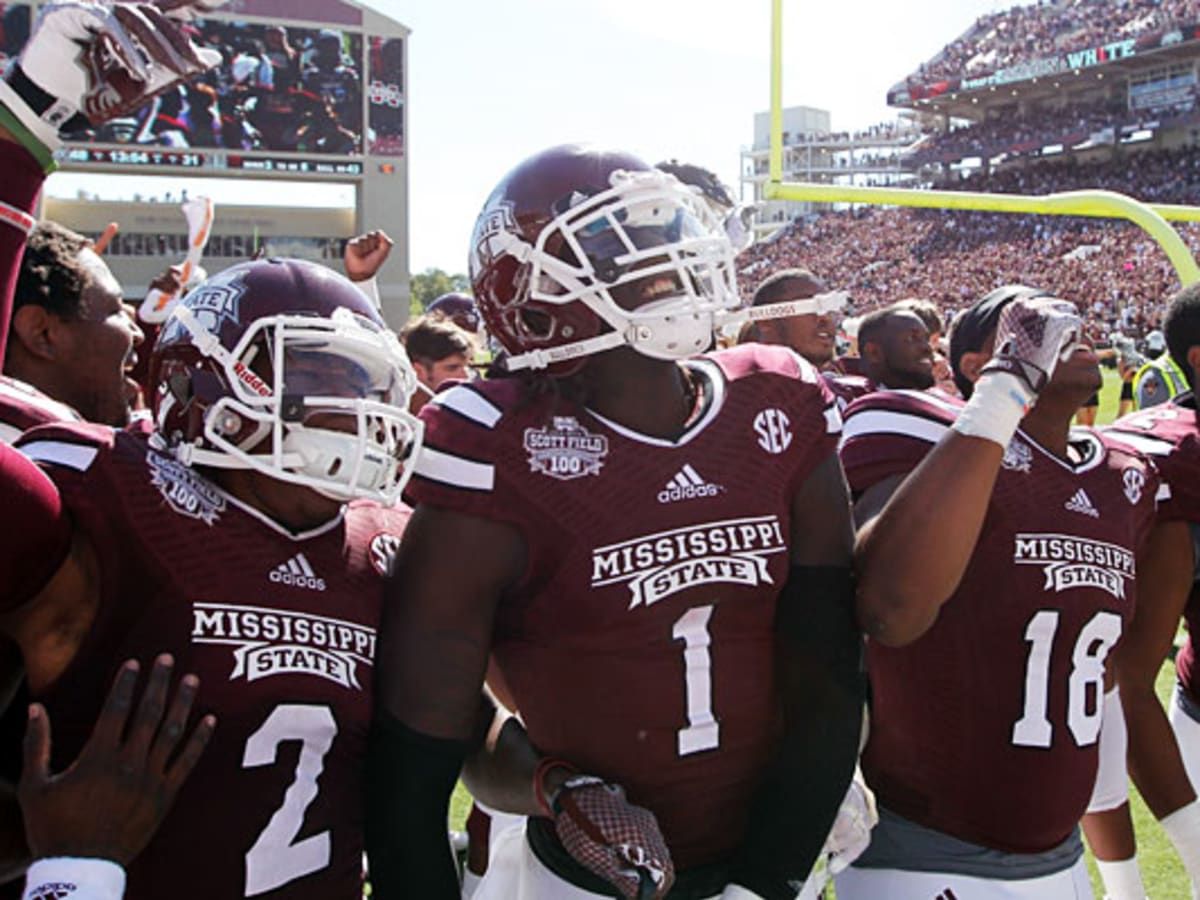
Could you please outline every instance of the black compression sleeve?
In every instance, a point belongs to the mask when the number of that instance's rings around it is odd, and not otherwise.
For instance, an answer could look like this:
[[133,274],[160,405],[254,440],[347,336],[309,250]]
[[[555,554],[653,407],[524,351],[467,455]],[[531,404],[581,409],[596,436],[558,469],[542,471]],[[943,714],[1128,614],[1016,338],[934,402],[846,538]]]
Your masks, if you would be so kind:
[[863,639],[854,617],[854,582],[849,568],[794,566],[779,599],[776,617],[779,686],[785,713],[785,730],[778,754],[755,795],[746,836],[735,862],[732,880],[769,900],[790,900],[817,860],[855,770],[866,691]]
[[366,840],[372,896],[378,900],[400,900],[404,898],[458,900],[461,896],[456,867],[451,853],[447,830],[448,803],[470,745],[466,742],[435,738],[414,731],[388,714],[377,709],[369,740],[366,780]]

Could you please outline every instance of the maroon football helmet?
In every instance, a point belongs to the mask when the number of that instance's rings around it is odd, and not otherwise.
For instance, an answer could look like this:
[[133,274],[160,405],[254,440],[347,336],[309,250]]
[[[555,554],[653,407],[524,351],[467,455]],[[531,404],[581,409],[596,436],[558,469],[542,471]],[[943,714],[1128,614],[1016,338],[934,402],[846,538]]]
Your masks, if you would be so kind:
[[317,264],[299,260],[269,259],[236,265],[205,281],[178,303],[153,349],[149,374],[157,436],[185,464],[258,470],[279,479],[315,489],[335,499],[369,498],[390,504],[399,498],[421,438],[421,424],[406,410],[417,381],[403,348],[363,293],[343,276]]
[[427,307],[427,312],[440,314],[450,319],[461,328],[473,334],[479,332],[481,321],[478,309],[473,298],[465,294],[456,292],[449,292],[438,297]]
[[578,370],[581,357],[626,344],[646,355],[664,359],[681,358],[707,349],[722,313],[738,306],[732,247],[721,225],[698,192],[630,154],[566,144],[546,150],[524,161],[503,179],[489,197],[477,221],[472,240],[469,264],[476,302],[489,331],[509,353],[509,369],[550,367],[551,375],[566,375]]

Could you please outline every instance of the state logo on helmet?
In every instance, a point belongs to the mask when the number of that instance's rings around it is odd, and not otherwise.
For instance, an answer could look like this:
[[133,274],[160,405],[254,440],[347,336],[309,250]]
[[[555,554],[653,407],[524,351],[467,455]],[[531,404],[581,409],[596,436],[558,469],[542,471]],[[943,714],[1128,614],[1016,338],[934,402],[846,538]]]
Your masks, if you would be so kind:
[[306,486],[337,500],[366,498],[389,504],[398,500],[422,440],[422,424],[406,410],[417,381],[404,350],[361,291],[343,276],[314,263],[288,259],[269,259],[235,265],[202,283],[177,305],[152,351],[150,369],[156,436],[181,461],[189,465],[257,470],[285,482]]
[[566,144],[541,152],[518,165],[493,191],[478,218],[471,243],[470,273],[477,304],[489,331],[509,354],[508,369],[546,369],[556,377],[577,372],[586,356],[625,344],[655,359],[680,359],[708,349],[722,314],[739,307],[732,246],[720,222],[697,191],[630,154]]

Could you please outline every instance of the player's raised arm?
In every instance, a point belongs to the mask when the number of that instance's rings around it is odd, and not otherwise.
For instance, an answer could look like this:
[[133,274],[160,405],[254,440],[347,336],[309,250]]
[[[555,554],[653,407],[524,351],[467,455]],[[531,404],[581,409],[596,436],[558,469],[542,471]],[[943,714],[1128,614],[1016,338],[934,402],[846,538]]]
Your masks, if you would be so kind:
[[[60,145],[59,128],[89,120],[93,125],[134,110],[151,97],[210,68],[221,60],[217,52],[196,48],[173,21],[149,3],[115,4],[88,0],[61,0],[42,6],[30,38],[5,79],[0,81],[0,163],[6,176],[0,180],[0,362],[7,337],[12,298],[25,239],[35,224],[32,215],[45,174],[55,168],[53,153]],[[191,3],[173,3],[174,12],[183,13]]]
[[[994,351],[988,361],[988,348],[961,355],[960,369],[979,372],[967,405],[935,447],[903,481],[879,485],[860,499],[858,506],[860,528],[856,549],[859,619],[869,636],[887,645],[902,646],[920,637],[933,623],[942,604],[952,595],[962,578],[978,541],[1006,446],[1059,361],[1063,348],[1074,341],[1081,323],[1072,305],[1039,296],[1031,288],[1015,299],[1004,288],[988,295],[1004,305],[997,318],[983,315],[988,298],[977,304],[979,322],[995,328]],[[927,501],[936,495],[936,508]]]

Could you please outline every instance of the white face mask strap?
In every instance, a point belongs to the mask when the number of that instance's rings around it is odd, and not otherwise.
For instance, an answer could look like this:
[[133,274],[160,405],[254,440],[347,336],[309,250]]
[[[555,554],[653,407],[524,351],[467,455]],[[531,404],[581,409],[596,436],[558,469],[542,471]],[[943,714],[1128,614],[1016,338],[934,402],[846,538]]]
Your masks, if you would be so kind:
[[540,370],[553,364],[567,361],[621,346],[627,343],[623,334],[618,331],[612,331],[592,338],[550,348],[534,350],[507,358],[505,362],[509,371],[518,371],[523,369]]
[[738,309],[718,316],[721,326],[736,326],[746,323],[804,315],[824,315],[842,310],[848,301],[849,294],[845,291],[824,292],[809,298],[772,303]]

